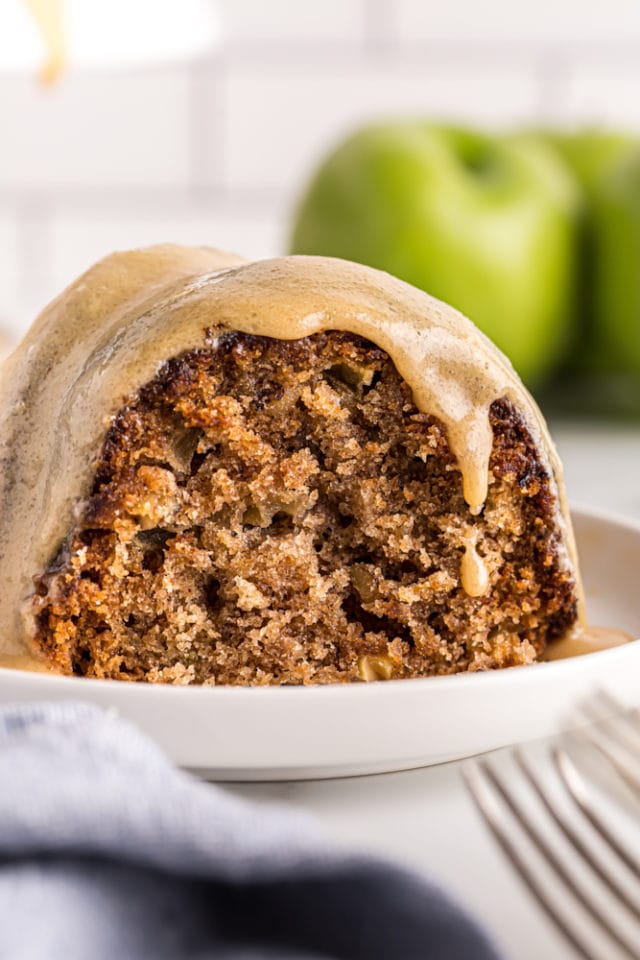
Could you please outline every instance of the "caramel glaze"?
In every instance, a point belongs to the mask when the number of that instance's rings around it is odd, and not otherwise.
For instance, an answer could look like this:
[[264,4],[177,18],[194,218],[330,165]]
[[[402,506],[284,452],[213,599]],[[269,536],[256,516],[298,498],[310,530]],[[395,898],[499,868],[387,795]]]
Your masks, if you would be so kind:
[[[94,266],[43,311],[21,344],[0,369],[0,488],[3,506],[0,522],[0,654],[25,655],[32,630],[29,611],[34,577],[48,566],[60,548],[89,489],[95,461],[113,414],[155,374],[164,361],[231,330],[289,340],[336,328],[362,336],[385,350],[412,391],[417,408],[441,419],[462,475],[463,491],[471,516],[481,511],[491,479],[488,464],[493,440],[488,411],[493,400],[505,396],[515,403],[536,443],[543,463],[555,483],[567,574],[578,579],[576,549],[564,492],[561,466],[541,413],[504,356],[470,321],[452,308],[388,274],[338,259],[296,256],[250,263],[211,249],[166,245],[111,255]],[[480,589],[481,569],[468,573],[472,589]],[[477,553],[465,550],[471,570]],[[580,623],[585,623],[580,594]]]
[[464,591],[471,597],[480,597],[486,595],[489,585],[489,574],[483,558],[478,554],[476,545],[477,535],[470,527],[465,534],[463,542],[464,550],[460,564],[460,580]]
[[587,625],[583,626],[577,625],[567,633],[567,635],[552,642],[545,651],[541,659],[545,661],[551,661],[570,658],[619,646],[630,642],[634,639],[632,635],[619,629]]

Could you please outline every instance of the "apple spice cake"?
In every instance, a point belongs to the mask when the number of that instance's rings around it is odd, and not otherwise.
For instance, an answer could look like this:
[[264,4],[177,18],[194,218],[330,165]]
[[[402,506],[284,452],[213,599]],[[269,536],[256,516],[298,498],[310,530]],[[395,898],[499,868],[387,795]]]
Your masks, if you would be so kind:
[[[119,411],[104,443],[89,499],[69,539],[37,585],[37,646],[60,672],[121,679],[226,684],[292,684],[429,675],[529,663],[576,619],[576,590],[558,560],[558,533],[553,524],[553,496],[530,436],[512,404],[499,398],[491,407],[493,481],[482,516],[470,517],[442,423],[416,409],[410,392],[383,351],[353,335],[331,332],[289,342],[229,332],[217,345],[177,357]],[[460,566],[470,550],[479,557],[488,581],[479,596],[468,596]]]
[[416,404],[416,390],[402,377],[389,353],[332,314],[336,330],[325,320],[311,334],[284,339],[259,333],[260,300],[251,332],[219,324],[214,304],[199,343],[163,359],[155,374],[118,400],[90,465],[88,488],[73,503],[73,517],[46,564],[31,570],[32,589],[24,604],[27,641],[31,653],[57,672],[91,677],[184,684],[292,685],[431,676],[532,663],[576,622],[580,596],[569,531],[547,447],[529,413],[531,398],[510,389],[492,399],[486,410],[490,439],[484,502],[470,507],[459,455],[453,452],[451,424]]

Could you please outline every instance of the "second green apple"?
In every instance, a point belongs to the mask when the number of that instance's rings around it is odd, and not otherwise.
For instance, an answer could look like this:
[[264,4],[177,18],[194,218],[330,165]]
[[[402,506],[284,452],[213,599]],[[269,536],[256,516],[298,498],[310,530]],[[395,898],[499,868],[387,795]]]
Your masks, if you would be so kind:
[[542,382],[558,364],[571,336],[575,308],[576,232],[582,198],[572,176],[550,145],[514,136],[492,136],[455,128],[405,122],[374,126],[356,133],[330,155],[316,174],[299,208],[292,239],[292,252],[344,257],[384,269],[448,302],[467,314],[510,358],[523,379],[531,386]]
[[[587,202],[582,239],[582,278],[581,289],[583,332],[581,348],[576,358],[577,366],[590,372],[640,375],[640,141],[635,135],[595,129],[588,129],[573,133],[546,134],[582,186]],[[638,395],[637,381],[634,394]]]

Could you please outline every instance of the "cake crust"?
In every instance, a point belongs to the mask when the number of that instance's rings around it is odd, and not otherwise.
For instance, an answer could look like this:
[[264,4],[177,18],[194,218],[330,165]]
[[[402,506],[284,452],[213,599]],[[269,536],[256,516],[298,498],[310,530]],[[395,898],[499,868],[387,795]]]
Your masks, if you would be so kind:
[[[491,404],[489,418],[493,436],[487,500],[480,515],[472,516],[463,495],[462,478],[441,421],[417,409],[408,386],[384,351],[355,334],[332,331],[288,341],[236,332],[212,336],[202,346],[165,363],[158,375],[126,401],[113,420],[97,461],[91,492],[72,532],[48,570],[37,577],[34,603],[35,651],[61,673],[152,682],[261,685],[319,683],[426,676],[531,663],[576,620],[577,592],[559,526],[556,491],[525,421],[511,400],[501,397]],[[470,541],[489,578],[485,594],[469,597],[462,584],[461,562]]]

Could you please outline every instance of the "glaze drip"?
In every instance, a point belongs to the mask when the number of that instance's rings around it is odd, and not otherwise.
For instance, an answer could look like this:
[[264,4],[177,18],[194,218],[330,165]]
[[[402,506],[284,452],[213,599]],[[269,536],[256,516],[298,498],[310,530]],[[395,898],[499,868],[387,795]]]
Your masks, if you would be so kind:
[[473,598],[483,597],[487,592],[489,587],[489,575],[484,559],[477,553],[477,532],[468,527],[463,541],[464,551],[461,558],[460,567],[460,578],[463,589],[467,595]]

